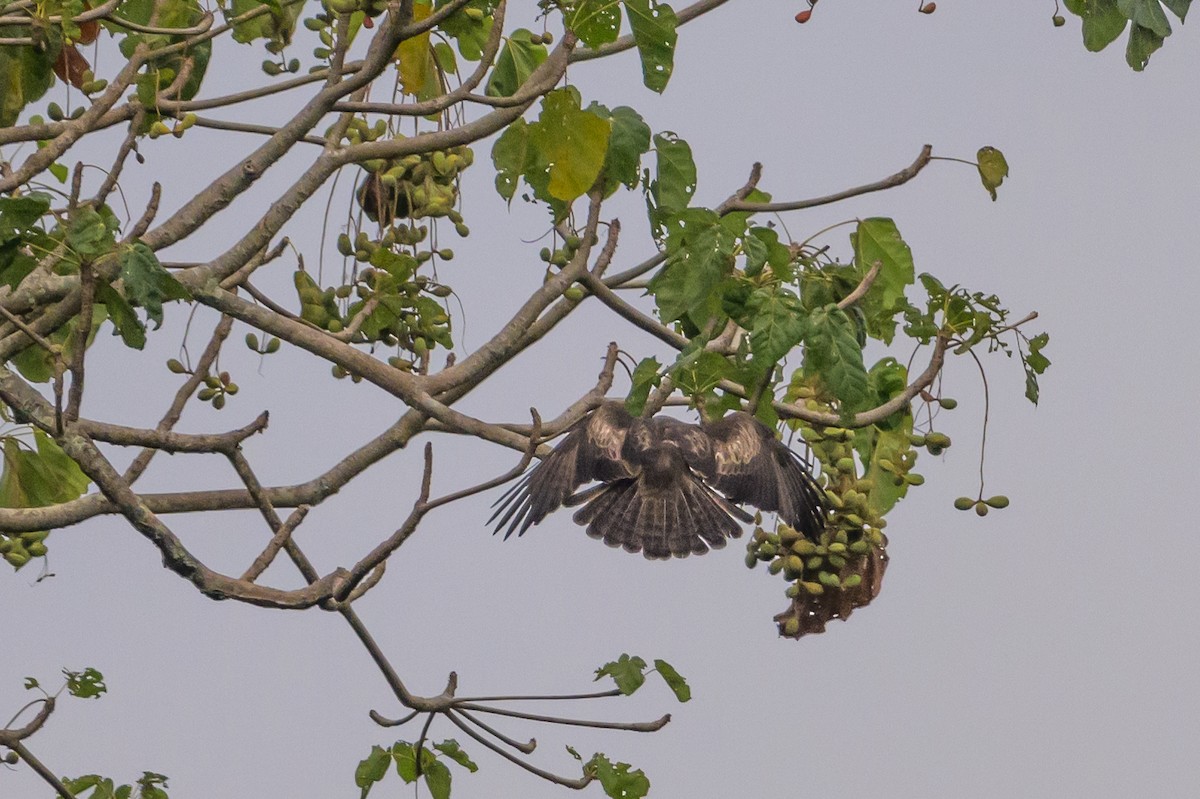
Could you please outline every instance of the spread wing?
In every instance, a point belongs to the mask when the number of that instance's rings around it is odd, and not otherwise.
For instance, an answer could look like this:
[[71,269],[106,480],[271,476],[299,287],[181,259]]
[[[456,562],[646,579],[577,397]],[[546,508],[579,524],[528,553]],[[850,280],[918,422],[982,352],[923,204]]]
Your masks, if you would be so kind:
[[606,482],[632,476],[633,470],[621,456],[627,433],[634,420],[621,403],[605,403],[571,428],[565,439],[545,458],[528,472],[495,503],[496,509],[487,524],[498,521],[494,532],[499,533],[507,524],[506,539],[515,532],[519,535],[567,502],[581,485],[597,480]]
[[710,485],[722,492],[733,502],[750,504],[764,511],[776,511],[785,522],[810,539],[816,540],[825,527],[826,509],[823,494],[805,462],[774,436],[772,431],[752,416],[743,412],[736,412],[696,430],[709,440],[709,448],[705,448],[694,433],[687,435],[688,444],[680,446],[693,469],[703,475]]
[[693,474],[683,471],[670,486],[650,487],[645,475],[617,480],[601,487],[573,517],[575,522],[586,527],[587,534],[614,547],[621,547],[630,552],[642,552],[647,559],[665,559],[697,554],[724,547],[727,539],[741,536],[742,528],[729,514],[739,512]]

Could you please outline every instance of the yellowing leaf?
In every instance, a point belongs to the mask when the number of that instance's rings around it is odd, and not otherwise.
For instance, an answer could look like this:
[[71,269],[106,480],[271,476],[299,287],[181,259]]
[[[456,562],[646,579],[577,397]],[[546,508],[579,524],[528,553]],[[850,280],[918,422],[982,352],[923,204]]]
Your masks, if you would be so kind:
[[611,122],[592,113],[581,110],[578,92],[570,88],[552,91],[543,98],[541,114],[537,123],[531,127],[531,144],[538,150],[541,160],[548,168],[548,181],[547,190],[550,196],[568,203],[588,191],[596,181],[604,164],[611,130]]
[[994,201],[997,199],[997,189],[1009,173],[1009,168],[1002,152],[990,146],[985,146],[977,152],[977,165],[982,182]]
[[[436,67],[430,48],[430,35],[428,31],[417,36],[405,40],[397,47],[396,54],[402,89],[405,94],[419,95]],[[413,6],[413,22],[418,22],[428,17],[432,10],[432,5],[428,2],[415,2]]]

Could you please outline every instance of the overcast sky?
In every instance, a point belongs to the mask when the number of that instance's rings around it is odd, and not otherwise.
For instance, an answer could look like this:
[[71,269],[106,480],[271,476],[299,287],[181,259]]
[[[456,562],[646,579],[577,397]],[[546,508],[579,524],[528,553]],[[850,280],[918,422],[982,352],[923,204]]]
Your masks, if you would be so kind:
[[[943,391],[961,404],[938,421],[956,444],[940,459],[923,455],[916,469],[929,479],[889,516],[890,564],[881,597],[850,620],[799,642],[779,639],[770,617],[785,607],[783,580],[744,568],[740,542],[701,558],[654,564],[589,540],[562,511],[519,540],[500,542],[485,527],[491,495],[433,514],[358,608],[412,690],[434,695],[456,669],[463,694],[588,691],[594,668],[623,652],[667,659],[690,680],[695,699],[680,706],[660,684],[631,699],[558,710],[635,721],[673,712],[674,721],[654,736],[500,724],[513,737],[538,737],[537,765],[571,774],[565,743],[644,767],[657,797],[916,797],[1187,796],[1200,784],[1200,691],[1197,687],[1195,425],[1200,181],[1197,32],[1180,27],[1141,75],[1126,67],[1119,44],[1099,55],[1083,50],[1076,17],[1054,29],[1052,3],[947,3],[927,17],[912,3],[822,3],[808,26],[792,22],[804,2],[733,2],[681,30],[675,75],[662,98],[642,89],[635,54],[575,66],[569,75],[587,99],[635,106],[656,130],[673,129],[692,143],[701,172],[697,202],[712,206],[743,182],[753,161],[765,164],[762,187],[781,199],[815,196],[881,178],[910,163],[927,142],[936,154],[971,159],[982,144],[1001,148],[1012,169],[993,204],[970,166],[937,161],[906,187],[784,218],[794,239],[853,216],[891,216],[912,248],[918,270],[1000,296],[1017,315],[1037,309],[1052,361],[1037,409],[1024,400],[1021,366],[998,355],[985,359],[991,391],[986,493],[1007,493],[1013,505],[984,519],[952,509],[953,498],[976,491],[982,408],[979,375],[968,359],[947,366]],[[375,727],[366,711],[402,715],[379,675],[340,617],[210,602],[159,564],[158,552],[121,521],[100,519],[51,536],[53,578],[34,585],[36,566],[0,578],[6,627],[0,653],[0,712],[10,713],[25,703],[24,675],[53,684],[60,667],[96,666],[107,676],[111,694],[97,702],[66,701],[29,746],[59,774],[102,773],[129,782],[148,769],[169,775],[172,796],[354,797],[353,768],[371,747],[419,732]],[[260,364],[241,346],[238,328],[223,362],[243,389],[222,413],[190,410],[182,430],[230,429],[271,408],[271,429],[246,447],[267,483],[304,481],[385,427],[404,410],[376,389],[329,378],[328,369],[288,348]],[[442,273],[466,305],[465,351],[480,344],[542,278],[534,244],[547,223],[541,210],[506,209],[490,187],[488,146],[480,146],[464,192],[471,234]],[[489,420],[521,420],[531,404],[550,417],[592,385],[609,339],[638,355],[662,354],[661,346],[588,306],[462,404]],[[351,562],[399,524],[416,494],[417,447],[393,456],[311,515],[297,538],[323,570]],[[172,323],[151,336],[151,356],[133,356],[102,335],[97,358],[113,368],[106,384],[89,368],[88,416],[152,425],[178,384],[160,364],[180,346],[183,311],[173,308]],[[229,141],[194,130],[180,143],[147,143],[145,167],[131,164],[123,181],[132,205],[155,177],[168,183],[166,206],[181,204],[196,162],[234,163]],[[255,513],[167,520],[211,567],[239,573],[267,537]],[[493,757],[450,727],[435,723],[432,738],[458,737],[482,771],[455,774],[455,798],[567,795]],[[434,492],[448,492],[511,467],[514,453],[466,441],[435,439]],[[143,482],[145,490],[236,484],[224,462],[161,457]],[[636,202],[613,208],[627,228],[614,270],[633,265],[652,252]],[[238,229],[234,220],[171,251],[181,261],[211,258]],[[0,772],[0,796],[47,796],[52,792],[24,768]],[[288,232],[314,263],[320,208]],[[295,263],[282,260],[263,284],[287,287]],[[267,176],[255,196],[262,202],[289,176]],[[191,346],[202,348],[212,316],[199,315]],[[845,228],[822,240],[847,255]],[[282,563],[268,574],[278,584],[296,584]],[[398,795],[394,773],[375,792]]]

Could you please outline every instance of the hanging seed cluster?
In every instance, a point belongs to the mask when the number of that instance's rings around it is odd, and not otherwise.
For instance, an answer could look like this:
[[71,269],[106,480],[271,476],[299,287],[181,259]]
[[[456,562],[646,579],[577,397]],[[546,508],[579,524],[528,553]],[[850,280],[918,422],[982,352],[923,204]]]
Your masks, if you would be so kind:
[[[442,303],[454,290],[422,270],[454,258],[453,248],[436,245],[436,221],[445,217],[460,238],[471,233],[455,206],[458,202],[458,175],[474,162],[473,152],[466,146],[390,159],[373,159],[359,164],[366,173],[355,195],[364,215],[377,224],[377,231],[359,230],[356,234],[342,233],[337,239],[337,251],[352,262],[341,285],[322,288],[303,267],[293,275],[302,319],[325,331],[342,336],[353,343],[395,347],[399,352],[387,360],[392,366],[407,371],[426,371],[431,351],[438,347],[453,348],[451,320]],[[370,125],[362,118],[354,118],[344,134],[350,143],[378,140],[389,132],[382,121]],[[359,378],[334,365],[334,376]]]
[[[774,531],[764,530],[760,520],[747,546],[746,564],[751,568],[764,561],[770,574],[781,574],[789,584],[785,593],[791,602],[787,610],[775,617],[781,635],[795,638],[824,631],[826,622],[834,618],[846,619],[854,609],[868,604],[879,592],[887,560],[886,521],[873,511],[869,496],[876,483],[859,475],[855,452],[855,431],[843,428],[802,426],[798,429],[822,467],[817,479],[830,510],[825,529],[814,542],[782,522]],[[828,405],[815,399],[813,389],[801,386],[792,390],[814,410],[828,411]],[[912,461],[897,465],[892,479],[917,481],[921,476],[907,473],[916,457]]]
[[15,569],[19,569],[35,557],[41,557],[47,555],[47,547],[44,542],[49,533],[48,531],[29,532],[0,534],[0,555]]

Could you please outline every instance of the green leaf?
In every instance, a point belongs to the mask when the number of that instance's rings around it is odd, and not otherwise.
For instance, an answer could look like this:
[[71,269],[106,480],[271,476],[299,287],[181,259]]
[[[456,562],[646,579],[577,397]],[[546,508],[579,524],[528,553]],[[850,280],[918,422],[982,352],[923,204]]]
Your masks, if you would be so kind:
[[[498,0],[472,0],[466,6],[450,16],[438,26],[439,30],[455,40],[460,54],[469,61],[481,61],[483,51],[494,22],[493,12]],[[472,18],[465,13],[468,8],[479,11],[483,15],[477,20]],[[451,0],[437,0],[435,8],[440,9],[448,4]]]
[[514,195],[520,178],[526,169],[528,141],[528,125],[524,119],[517,118],[495,142],[492,149],[492,159],[497,172],[495,183],[498,193],[510,203]]
[[742,246],[746,261],[744,269],[745,274],[750,277],[758,276],[766,265],[770,252],[767,244],[760,236],[748,235],[742,238]]
[[447,766],[438,760],[433,760],[423,764],[422,771],[432,799],[450,799],[452,776]]
[[30,677],[26,677],[24,681],[24,688],[27,690],[31,690],[39,687],[40,683],[36,678]]
[[458,743],[455,739],[446,739],[440,743],[434,744],[433,748],[452,760],[472,773],[478,771],[478,767],[460,747]]
[[659,94],[664,91],[673,71],[673,60],[677,37],[678,19],[671,6],[657,0],[622,0],[624,4],[641,60],[644,85]]
[[594,680],[597,681],[606,676],[612,677],[622,694],[629,696],[644,684],[647,665],[646,661],[640,657],[622,654],[618,660],[607,663],[596,670]]
[[138,779],[136,783],[139,789],[139,795],[140,799],[168,799],[168,794],[162,789],[166,787],[168,778],[164,775],[152,772],[143,772],[142,777]]
[[67,778],[63,780],[64,785],[74,794],[78,796],[85,791],[92,790],[87,799],[113,799],[118,795],[114,790],[114,781],[95,774],[90,774],[75,778]]
[[596,753],[586,766],[601,784],[606,795],[612,799],[640,799],[648,794],[650,787],[650,782],[642,770],[630,771],[631,765],[624,763],[613,764],[604,755]]
[[1103,49],[1116,40],[1125,29],[1128,21],[1117,5],[1117,0],[1064,0],[1067,9],[1082,19],[1082,32],[1084,45],[1087,50],[1097,52]]
[[696,189],[697,183],[697,172],[690,146],[686,141],[671,132],[665,132],[654,135],[654,144],[657,157],[656,176],[652,189],[656,208],[678,212],[687,207]]
[[360,797],[365,799],[374,783],[381,781],[386,775],[388,766],[392,761],[392,754],[387,750],[377,745],[372,747],[370,755],[359,763],[355,771],[355,785],[362,789]]
[[1162,0],[1163,4],[1169,9],[1183,22],[1189,9],[1192,0]]
[[894,336],[896,315],[909,306],[904,291],[914,283],[914,265],[911,251],[891,219],[883,218],[870,218],[860,222],[850,239],[855,256],[854,272],[845,276],[852,278],[856,286],[876,263],[880,264],[880,270],[869,290],[857,305],[864,315],[869,335],[890,344]]
[[1026,389],[1025,396],[1035,405],[1039,402],[1040,392],[1037,377],[1042,374],[1051,363],[1041,351],[1048,344],[1049,336],[1046,332],[1027,340],[1028,352],[1021,351],[1021,359],[1026,375]]
[[145,327],[137,317],[132,307],[119,292],[110,285],[98,282],[95,288],[96,302],[104,306],[108,317],[114,325],[114,335],[120,335],[127,347],[140,350],[145,346]]
[[[873,484],[868,492],[868,506],[872,513],[883,516],[906,494],[909,483],[896,484],[894,472],[883,468],[881,462],[899,464],[903,456],[913,450],[910,439],[913,421],[908,405],[877,424],[856,431],[854,445],[864,466],[863,479]],[[870,397],[869,404],[875,406],[881,405],[901,393],[907,385],[907,368],[893,358],[887,357],[877,362],[869,372]]]
[[1135,24],[1131,28],[1126,50],[1126,60],[1130,67],[1136,71],[1142,71],[1148,63],[1150,56],[1162,46],[1165,38],[1148,28]]
[[[59,346],[59,355],[48,351],[39,344],[31,343],[9,360],[28,381],[39,383],[49,382],[56,375],[56,366],[61,356],[63,364],[68,363],[73,359],[76,348],[75,332],[80,322],[80,318],[76,317],[45,337],[50,343]],[[89,347],[98,329],[107,315],[103,305],[94,306],[92,325],[86,343]]]
[[13,508],[28,508],[49,506],[76,499],[84,493],[90,482],[74,461],[67,456],[52,438],[39,429],[33,428],[36,450],[26,448],[13,436],[3,436],[3,471],[0,475],[0,507]]
[[43,193],[37,192],[15,197],[0,197],[0,243],[20,238],[20,234],[31,229],[49,210],[51,204],[49,196]]
[[249,43],[259,39],[266,39],[284,45],[290,44],[296,22],[304,7],[303,1],[284,4],[277,0],[233,0],[225,18],[230,19],[266,5],[271,11],[234,25],[233,32],[233,39],[240,43]]
[[997,198],[997,189],[1010,172],[1005,158],[1001,151],[987,145],[977,152],[977,165],[981,180],[985,188],[989,193],[994,202]]
[[564,23],[568,29],[574,31],[581,41],[592,48],[615,41],[619,34],[621,21],[621,8],[614,0],[577,0],[573,9],[566,13]]
[[546,188],[551,197],[569,203],[589,190],[596,181],[605,162],[608,142],[612,127],[609,121],[587,111],[581,110],[579,93],[571,86],[550,92],[543,97],[541,113],[537,122],[530,126],[529,145],[537,151],[539,159],[548,166],[548,182]]
[[432,48],[434,59],[439,69],[448,74],[457,74],[458,70],[457,64],[457,60],[454,49],[442,40],[434,44]]
[[806,317],[799,300],[793,292],[777,284],[754,289],[746,305],[746,310],[750,317],[749,334],[752,354],[761,369],[766,369],[787,355],[803,339],[806,329]]
[[866,406],[869,394],[868,380],[855,325],[844,311],[832,304],[816,310],[809,316],[809,326],[805,336],[805,372],[818,374],[826,386],[840,400],[842,414],[850,414]]
[[660,385],[662,366],[656,358],[649,357],[641,360],[633,371],[631,389],[625,402],[626,408],[631,415],[638,416],[642,413],[650,391],[653,387]]
[[103,216],[90,206],[80,206],[72,215],[67,228],[66,241],[73,251],[82,258],[91,261],[115,248],[115,238]]
[[[38,27],[46,35],[46,47],[37,47],[30,45],[10,45],[0,46],[0,127],[9,127],[15,125],[21,112],[26,105],[41,98],[54,83],[55,78],[52,67],[61,49],[62,43],[61,29],[43,24]],[[0,26],[0,38],[23,38],[29,35],[29,27]]]
[[491,96],[512,96],[544,60],[547,56],[547,49],[540,41],[540,34],[536,44],[532,39],[532,31],[522,28],[514,31],[499,54],[485,92]]
[[190,294],[161,264],[152,250],[142,242],[138,241],[124,248],[120,255],[120,276],[124,284],[126,296],[130,302],[145,308],[148,319],[155,321],[155,329],[160,328],[163,320],[162,301],[191,299]]
[[681,356],[670,370],[670,374],[680,391],[686,395],[696,398],[711,394],[721,380],[736,377],[735,367],[728,359],[715,352],[697,347]]
[[790,266],[792,258],[789,248],[781,242],[776,231],[767,227],[755,226],[748,229],[747,236],[743,237],[743,245],[746,249],[748,264],[746,270],[747,276],[755,276],[758,272],[751,269],[749,263],[751,249],[757,247],[748,240],[753,239],[762,243],[766,251],[766,264],[770,266],[776,277],[781,281],[790,282],[793,278]]
[[691,690],[686,681],[670,664],[661,659],[655,659],[654,664],[655,668],[681,703],[689,701],[691,697]]
[[640,179],[641,157],[650,150],[651,132],[649,127],[635,110],[626,106],[621,106],[611,111],[595,102],[589,106],[588,111],[611,121],[611,133],[602,173],[605,178],[605,196],[609,196],[622,184],[629,188],[635,187]]
[[417,763],[417,755],[414,744],[403,741],[397,741],[392,748],[391,753],[396,765],[397,772],[405,783],[413,783],[418,777]]
[[698,328],[721,309],[721,297],[717,290],[732,269],[736,238],[721,225],[715,213],[706,209],[689,209],[673,219],[674,227],[667,244],[668,259],[666,265],[649,281],[648,290],[655,296],[660,318],[665,322],[682,321],[688,316]]
[[1157,37],[1160,42],[1172,33],[1169,21],[1158,0],[1117,0],[1117,4],[1122,13],[1137,26],[1142,27]]
[[107,691],[103,675],[96,669],[89,667],[80,672],[75,672],[64,669],[63,673],[67,680],[67,690],[73,696],[80,698],[97,698]]

